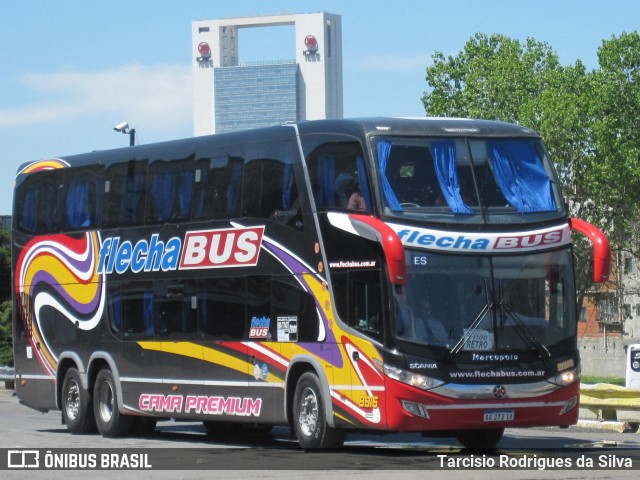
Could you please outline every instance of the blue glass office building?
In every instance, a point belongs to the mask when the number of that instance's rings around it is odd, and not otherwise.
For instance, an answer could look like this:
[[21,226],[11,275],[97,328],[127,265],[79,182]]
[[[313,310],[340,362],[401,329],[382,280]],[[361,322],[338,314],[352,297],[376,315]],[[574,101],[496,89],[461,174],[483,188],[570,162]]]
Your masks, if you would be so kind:
[[231,67],[219,67],[214,69],[214,91],[216,132],[220,133],[280,124],[298,120],[297,91],[298,65],[294,59],[290,61],[266,62],[247,64]]

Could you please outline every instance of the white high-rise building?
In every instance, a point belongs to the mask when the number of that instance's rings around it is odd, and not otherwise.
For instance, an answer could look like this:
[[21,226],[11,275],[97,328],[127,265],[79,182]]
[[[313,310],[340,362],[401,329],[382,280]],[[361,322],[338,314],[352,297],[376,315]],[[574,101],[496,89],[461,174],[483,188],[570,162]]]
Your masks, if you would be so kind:
[[[194,135],[203,135],[285,123],[290,121],[341,118],[343,114],[342,59],[341,16],[327,13],[309,14],[293,14],[194,21],[192,25],[194,116]],[[239,63],[238,39],[241,29],[269,27],[294,24],[296,59],[245,64]]]

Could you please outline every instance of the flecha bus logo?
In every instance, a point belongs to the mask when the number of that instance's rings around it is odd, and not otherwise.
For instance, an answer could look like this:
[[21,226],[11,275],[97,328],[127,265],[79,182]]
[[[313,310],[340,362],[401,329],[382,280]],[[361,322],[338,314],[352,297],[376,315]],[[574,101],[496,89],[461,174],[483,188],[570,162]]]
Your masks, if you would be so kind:
[[149,238],[143,238],[136,241],[114,237],[105,238],[100,247],[97,273],[116,274],[149,272],[215,268],[231,268],[257,265],[265,226],[229,228],[193,231],[186,232],[184,238],[174,237],[161,241],[159,234],[155,233]]
[[265,226],[254,227],[222,229],[187,232],[184,241],[184,246],[180,262],[180,270],[194,269],[253,266],[257,265]]

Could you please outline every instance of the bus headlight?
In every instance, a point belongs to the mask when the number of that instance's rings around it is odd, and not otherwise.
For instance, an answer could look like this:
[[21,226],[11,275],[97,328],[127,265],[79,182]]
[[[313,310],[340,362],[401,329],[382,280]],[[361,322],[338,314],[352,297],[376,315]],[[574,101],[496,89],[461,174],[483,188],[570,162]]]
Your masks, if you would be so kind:
[[549,382],[559,386],[567,386],[573,383],[579,379],[579,372],[575,369],[571,369],[560,373],[554,377],[548,380]]
[[386,375],[391,378],[406,384],[425,390],[429,390],[444,384],[445,382],[429,377],[412,372],[403,370],[399,368],[384,364],[383,366],[383,370]]

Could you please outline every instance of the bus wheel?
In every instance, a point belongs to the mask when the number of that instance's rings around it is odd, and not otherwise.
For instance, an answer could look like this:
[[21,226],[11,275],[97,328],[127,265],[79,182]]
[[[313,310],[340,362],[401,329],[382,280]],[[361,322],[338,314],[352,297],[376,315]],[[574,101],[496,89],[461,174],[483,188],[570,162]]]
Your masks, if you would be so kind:
[[294,396],[293,413],[293,426],[300,446],[305,449],[318,448],[337,448],[343,445],[345,434],[344,430],[334,429],[328,425],[325,412],[319,380],[315,374],[306,371],[300,378],[297,384]]
[[458,440],[464,447],[472,449],[494,448],[501,439],[504,433],[504,428],[497,428],[493,429],[471,430],[460,431],[456,433],[456,437]]
[[98,430],[104,437],[115,437],[125,435],[131,431],[135,420],[133,416],[122,415],[120,412],[116,394],[116,384],[112,372],[108,369],[103,369],[98,373],[95,383],[93,399],[94,413]]
[[87,390],[83,389],[79,373],[76,368],[69,368],[66,373],[63,381],[61,398],[62,414],[64,422],[70,432],[76,434],[93,433],[96,429],[96,425],[93,411],[93,407],[90,394]]

